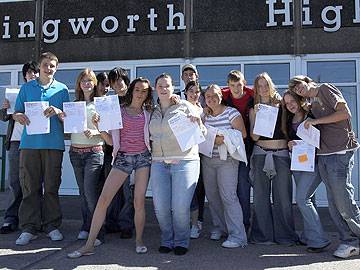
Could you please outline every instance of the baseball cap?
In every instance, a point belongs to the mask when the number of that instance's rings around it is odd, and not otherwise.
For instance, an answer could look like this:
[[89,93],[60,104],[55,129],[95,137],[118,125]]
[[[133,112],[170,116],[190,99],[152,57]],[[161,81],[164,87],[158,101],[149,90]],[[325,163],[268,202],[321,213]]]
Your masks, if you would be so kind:
[[184,70],[189,69],[193,70],[197,75],[198,73],[198,72],[195,66],[191,64],[187,64],[182,67],[182,72],[183,74]]

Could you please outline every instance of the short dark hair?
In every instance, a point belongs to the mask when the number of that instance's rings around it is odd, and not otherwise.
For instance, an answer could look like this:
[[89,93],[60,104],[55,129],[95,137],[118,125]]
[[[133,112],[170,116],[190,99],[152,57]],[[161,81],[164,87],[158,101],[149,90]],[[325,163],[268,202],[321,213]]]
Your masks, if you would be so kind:
[[107,78],[108,80],[108,76],[107,72],[101,72],[96,75],[96,76],[98,84],[101,83],[103,83]]
[[125,83],[127,87],[129,87],[130,81],[128,73],[126,70],[120,67],[114,67],[109,73],[108,77],[110,85],[112,85],[117,80],[121,78]]
[[34,73],[39,73],[39,64],[37,62],[33,61],[28,61],[30,62],[26,62],[23,66],[22,69],[22,73],[25,83],[26,81],[26,75],[29,70],[36,72]]

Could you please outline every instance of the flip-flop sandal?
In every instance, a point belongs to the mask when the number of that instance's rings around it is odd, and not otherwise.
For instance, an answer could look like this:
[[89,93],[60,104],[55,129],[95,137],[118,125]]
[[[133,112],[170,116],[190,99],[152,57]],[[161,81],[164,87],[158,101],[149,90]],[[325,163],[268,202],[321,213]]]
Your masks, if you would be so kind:
[[147,252],[147,247],[145,246],[137,246],[136,249],[136,253],[139,254],[143,254]]
[[83,253],[77,250],[71,253],[67,254],[67,257],[72,259],[79,258],[83,256],[89,256],[94,254],[96,253],[92,251],[88,251]]

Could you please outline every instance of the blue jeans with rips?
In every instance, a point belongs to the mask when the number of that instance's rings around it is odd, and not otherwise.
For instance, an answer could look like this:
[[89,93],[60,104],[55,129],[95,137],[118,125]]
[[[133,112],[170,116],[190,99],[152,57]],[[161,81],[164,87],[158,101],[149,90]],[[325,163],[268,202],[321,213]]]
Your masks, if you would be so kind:
[[329,207],[328,206],[331,217],[337,228],[340,235],[341,243],[356,247],[359,247],[360,228],[360,211],[354,199],[354,188],[351,182],[351,172],[354,165],[354,151],[349,151],[344,154],[320,155],[318,163],[320,175],[326,187]]
[[188,248],[190,240],[190,206],[199,175],[200,167],[200,160],[181,160],[175,164],[168,164],[164,162],[153,162],[151,166],[151,185],[153,196],[153,200],[156,216],[160,226],[161,232],[161,246],[165,246],[171,248],[178,246]]

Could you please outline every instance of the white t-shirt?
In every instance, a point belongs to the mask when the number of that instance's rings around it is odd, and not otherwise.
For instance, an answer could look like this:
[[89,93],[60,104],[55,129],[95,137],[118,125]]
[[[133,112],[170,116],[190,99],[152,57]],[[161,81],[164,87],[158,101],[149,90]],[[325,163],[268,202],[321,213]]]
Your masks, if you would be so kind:
[[21,137],[23,132],[24,126],[17,122],[15,122],[13,132],[11,138],[10,142],[11,141],[20,141],[21,139]]

